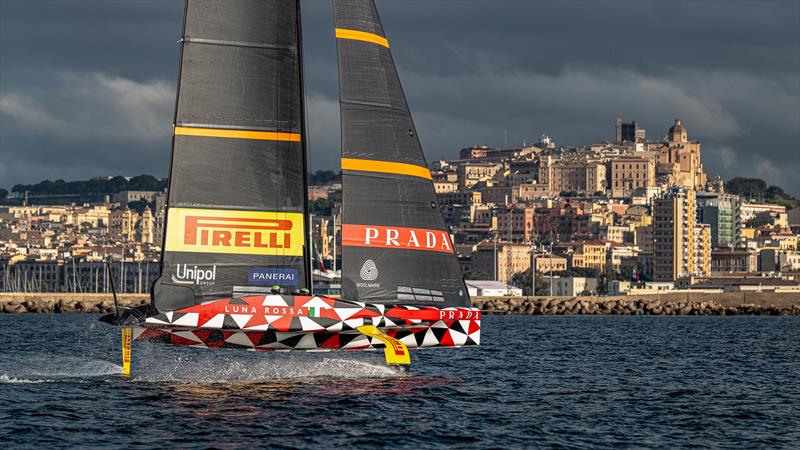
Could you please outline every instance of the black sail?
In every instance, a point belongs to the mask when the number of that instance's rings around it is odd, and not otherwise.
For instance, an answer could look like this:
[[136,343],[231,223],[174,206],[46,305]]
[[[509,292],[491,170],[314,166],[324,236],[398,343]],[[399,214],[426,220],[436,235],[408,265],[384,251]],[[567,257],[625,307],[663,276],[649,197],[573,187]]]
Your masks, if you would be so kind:
[[306,222],[305,156],[300,43],[299,0],[186,0],[180,72],[175,116],[167,216],[164,236],[161,275],[154,285],[154,304],[162,312],[233,294],[234,287],[279,284],[288,288],[309,286],[306,252]]
[[393,303],[439,306],[464,306],[469,304],[469,298],[451,240],[438,206],[430,174],[396,70],[392,56],[374,2],[370,0],[334,0],[334,9],[339,68],[342,140],[343,200],[342,250],[343,265],[342,286],[344,299],[380,303]]

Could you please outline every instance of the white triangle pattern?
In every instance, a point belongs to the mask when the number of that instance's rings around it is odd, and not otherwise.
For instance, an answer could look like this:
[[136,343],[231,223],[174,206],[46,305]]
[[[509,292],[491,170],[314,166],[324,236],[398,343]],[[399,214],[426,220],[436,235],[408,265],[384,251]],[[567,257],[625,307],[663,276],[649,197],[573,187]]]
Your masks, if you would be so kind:
[[239,327],[243,329],[248,322],[253,316],[254,315],[242,314],[231,314],[230,316]]
[[185,315],[175,320],[172,324],[173,325],[183,326],[196,327],[198,323],[199,317],[199,313],[186,313]]

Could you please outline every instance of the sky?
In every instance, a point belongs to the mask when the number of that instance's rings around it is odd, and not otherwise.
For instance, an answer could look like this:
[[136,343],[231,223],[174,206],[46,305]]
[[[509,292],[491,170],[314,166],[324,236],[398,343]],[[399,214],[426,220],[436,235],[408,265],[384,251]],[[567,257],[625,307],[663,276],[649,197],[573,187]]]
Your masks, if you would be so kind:
[[[648,139],[661,141],[676,118],[680,118],[692,140],[702,141],[702,157],[707,173],[728,179],[734,176],[760,177],[800,197],[800,1],[668,1],[376,0],[425,153],[429,161],[456,158],[460,148],[473,145],[518,146],[546,134],[563,146],[587,145],[614,137],[614,119],[635,120],[647,130]],[[0,188],[47,179],[82,179],[102,175],[167,175],[183,7],[182,0],[0,0]],[[338,168],[339,129],[336,56],[330,0],[302,0],[304,48],[311,170]]]

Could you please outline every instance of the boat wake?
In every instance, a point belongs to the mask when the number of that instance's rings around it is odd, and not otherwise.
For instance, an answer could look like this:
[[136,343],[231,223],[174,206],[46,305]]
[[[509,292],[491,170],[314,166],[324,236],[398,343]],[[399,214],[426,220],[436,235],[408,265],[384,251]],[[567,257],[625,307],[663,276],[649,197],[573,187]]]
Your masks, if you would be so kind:
[[107,376],[121,373],[122,367],[109,361],[76,357],[54,356],[33,356],[29,355],[23,358],[15,358],[0,365],[0,384],[28,384],[71,381],[87,381],[94,378]]
[[50,382],[55,380],[46,380],[40,379],[34,380],[22,378],[11,377],[6,374],[0,374],[0,384],[33,384]]
[[166,352],[140,352],[134,363],[133,381],[160,382],[201,382],[205,383],[250,382],[271,381],[289,379],[317,379],[321,378],[336,379],[391,378],[405,375],[402,371],[379,362],[354,355],[341,354],[334,356],[323,355],[319,353],[311,354],[292,353],[260,354],[237,352],[216,352],[170,355]]

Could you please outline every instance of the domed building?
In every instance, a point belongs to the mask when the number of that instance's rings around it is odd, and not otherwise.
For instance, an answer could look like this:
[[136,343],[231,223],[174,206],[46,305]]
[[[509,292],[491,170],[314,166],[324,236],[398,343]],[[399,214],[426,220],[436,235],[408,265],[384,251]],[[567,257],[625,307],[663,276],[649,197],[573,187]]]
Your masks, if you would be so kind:
[[694,190],[700,190],[706,188],[707,178],[701,160],[699,141],[690,141],[686,130],[679,119],[675,119],[674,123],[669,129],[666,141],[659,144],[656,150],[658,157],[657,174],[666,178],[668,184]]
[[688,143],[688,136],[687,132],[681,123],[680,119],[676,118],[673,126],[669,128],[668,135],[668,141],[676,143]]

